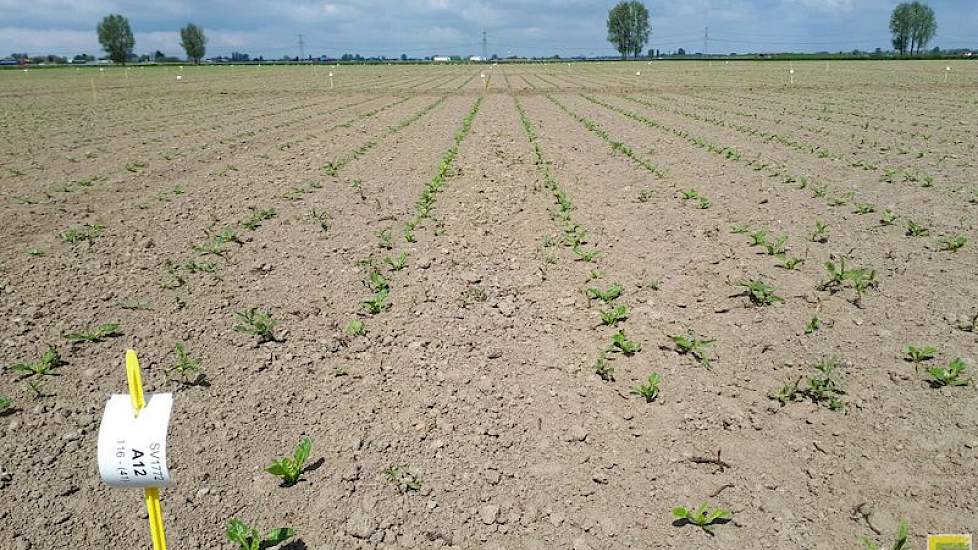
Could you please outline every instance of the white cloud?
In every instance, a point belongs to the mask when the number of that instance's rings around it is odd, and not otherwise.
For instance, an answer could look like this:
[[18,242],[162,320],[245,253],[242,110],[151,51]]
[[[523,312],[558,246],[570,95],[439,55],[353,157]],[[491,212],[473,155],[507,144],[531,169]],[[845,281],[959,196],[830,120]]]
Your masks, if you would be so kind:
[[851,12],[854,8],[854,4],[853,0],[785,0],[790,10],[799,7],[826,13],[838,14]]

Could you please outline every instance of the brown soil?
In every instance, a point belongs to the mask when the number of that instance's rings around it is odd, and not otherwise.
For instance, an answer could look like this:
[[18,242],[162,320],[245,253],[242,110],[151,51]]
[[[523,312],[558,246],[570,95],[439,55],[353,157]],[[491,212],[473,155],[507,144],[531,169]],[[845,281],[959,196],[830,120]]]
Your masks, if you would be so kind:
[[[955,64],[951,83],[942,83],[944,62],[798,64],[794,87],[783,64],[620,64],[471,67],[209,67],[85,70],[0,71],[0,97],[5,105],[0,152],[0,319],[0,393],[13,401],[0,418],[0,539],[4,548],[148,548],[149,535],[139,493],[108,488],[98,478],[95,457],[98,423],[108,394],[125,392],[123,353],[130,347],[141,353],[147,390],[176,393],[168,447],[175,485],[162,491],[170,548],[224,548],[227,519],[235,516],[263,530],[290,525],[298,534],[285,548],[856,548],[862,536],[888,547],[903,519],[917,548],[928,533],[978,532],[978,398],[974,385],[933,388],[926,370],[963,358],[972,377],[977,367],[978,170],[972,129],[978,124],[972,63]],[[836,358],[840,411],[803,395],[783,405],[769,396],[787,382],[806,382],[825,358]],[[263,469],[305,437],[313,439],[311,462],[297,485],[286,488]],[[843,257],[849,266],[873,268],[877,281],[860,296],[852,287],[824,291],[825,262]],[[732,519],[707,532],[672,519],[672,508],[704,502],[732,511]],[[804,260],[793,271],[731,227],[742,225],[787,237],[787,257]],[[268,343],[234,330],[235,314],[256,306],[279,321]],[[179,342],[202,364],[201,384],[167,376]],[[370,315],[361,303],[373,293],[364,282],[374,268],[390,282],[388,308]],[[10,367],[39,359],[50,343],[65,361],[48,376],[26,376]],[[68,343],[64,334],[116,321],[123,335],[89,343]],[[751,305],[738,284],[750,278],[770,283],[783,302]],[[705,351],[709,369],[669,338],[690,331],[715,341]],[[229,226],[239,239],[222,245],[223,256],[202,255],[200,247]],[[662,392],[650,404],[629,390],[659,372]],[[607,351],[617,329],[642,346],[633,356]],[[908,344],[937,347],[936,355],[915,368],[902,351]],[[68,244],[63,233],[86,224],[105,226],[89,240]],[[630,315],[615,327],[601,325],[601,312],[621,303]],[[609,307],[586,294],[615,284],[624,291]],[[415,491],[389,481],[391,466],[421,479]],[[440,176],[429,217],[416,218],[425,189]],[[253,230],[243,225],[256,208],[276,211]],[[586,234],[577,252],[562,243],[574,226]],[[606,355],[614,380],[599,378],[593,365]],[[344,327],[354,318],[365,323],[366,335],[349,335]],[[818,221],[828,225],[826,242],[809,239]],[[955,235],[968,240],[957,252],[941,249]],[[928,228],[924,236],[906,236],[909,221]],[[397,271],[386,260],[404,252],[407,266]],[[536,151],[523,126],[519,107],[536,136]],[[564,221],[555,189],[571,206]],[[885,208],[897,215],[891,226],[880,223]],[[601,254],[592,263],[576,256],[591,249]],[[804,329],[814,316],[823,322],[811,335]],[[403,237],[415,219],[414,243]]]

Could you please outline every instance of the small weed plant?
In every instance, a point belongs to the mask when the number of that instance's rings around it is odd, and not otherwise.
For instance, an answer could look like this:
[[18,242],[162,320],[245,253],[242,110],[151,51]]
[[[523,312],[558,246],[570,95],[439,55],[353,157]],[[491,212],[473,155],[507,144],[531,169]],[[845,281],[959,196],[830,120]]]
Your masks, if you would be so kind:
[[407,465],[397,466],[392,465],[385,470],[384,473],[390,483],[394,485],[400,493],[415,492],[420,490],[423,482],[421,478],[409,471]]

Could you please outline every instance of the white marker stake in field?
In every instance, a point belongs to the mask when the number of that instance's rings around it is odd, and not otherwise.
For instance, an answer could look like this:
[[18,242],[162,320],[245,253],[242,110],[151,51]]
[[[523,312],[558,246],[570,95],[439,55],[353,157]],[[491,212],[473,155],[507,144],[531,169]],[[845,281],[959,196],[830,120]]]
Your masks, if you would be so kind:
[[177,75],[176,78],[177,81],[181,81],[182,80],[182,76],[181,75]]
[[948,77],[951,70],[951,66],[947,66],[945,70],[944,78],[944,82],[946,82],[948,81]]
[[100,474],[104,482],[113,487],[143,488],[152,541],[153,550],[167,550],[166,538],[159,489],[170,484],[170,477],[166,457],[166,441],[169,419],[172,408],[172,394],[166,393],[150,395],[149,401],[144,396],[139,363],[135,350],[126,350],[126,370],[129,394],[117,394],[110,396],[99,428],[97,454]]
[[333,89],[334,86],[333,81],[333,72],[330,72],[328,73],[330,85],[330,89]]
[[173,403],[172,393],[150,394],[144,408],[135,415],[129,394],[113,394],[106,405],[99,431],[98,444],[98,462],[100,475],[105,483],[113,487],[128,487],[132,488],[163,487],[172,484],[166,458],[166,441],[168,425]]
[[791,69],[789,69],[789,84],[792,85],[793,85],[794,81],[794,74],[795,72],[793,68]]

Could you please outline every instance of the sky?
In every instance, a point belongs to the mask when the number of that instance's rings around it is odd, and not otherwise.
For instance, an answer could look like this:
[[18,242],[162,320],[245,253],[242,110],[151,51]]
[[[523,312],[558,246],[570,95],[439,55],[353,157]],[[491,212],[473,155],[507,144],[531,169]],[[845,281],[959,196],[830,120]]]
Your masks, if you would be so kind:
[[[348,52],[369,56],[482,55],[482,32],[486,33],[489,54],[534,56],[615,55],[615,51],[606,40],[606,17],[615,0],[515,0],[480,1],[444,0],[335,0],[331,1],[245,0],[71,0],[0,0],[0,57],[13,53],[72,55],[82,53],[101,55],[95,31],[98,20],[110,13],[127,15],[135,35],[135,54],[162,51],[169,55],[184,56],[179,44],[179,28],[190,21],[203,26],[208,37],[207,56],[226,55],[236,51],[273,58],[299,55],[299,33],[303,36],[304,54],[338,56]],[[704,51],[704,28],[709,26],[709,53],[868,50],[891,47],[887,20],[897,0],[646,0],[653,26],[649,47],[671,52],[681,47],[688,52]],[[931,0],[938,22],[938,33],[930,47],[978,47],[978,11],[975,0]]]

